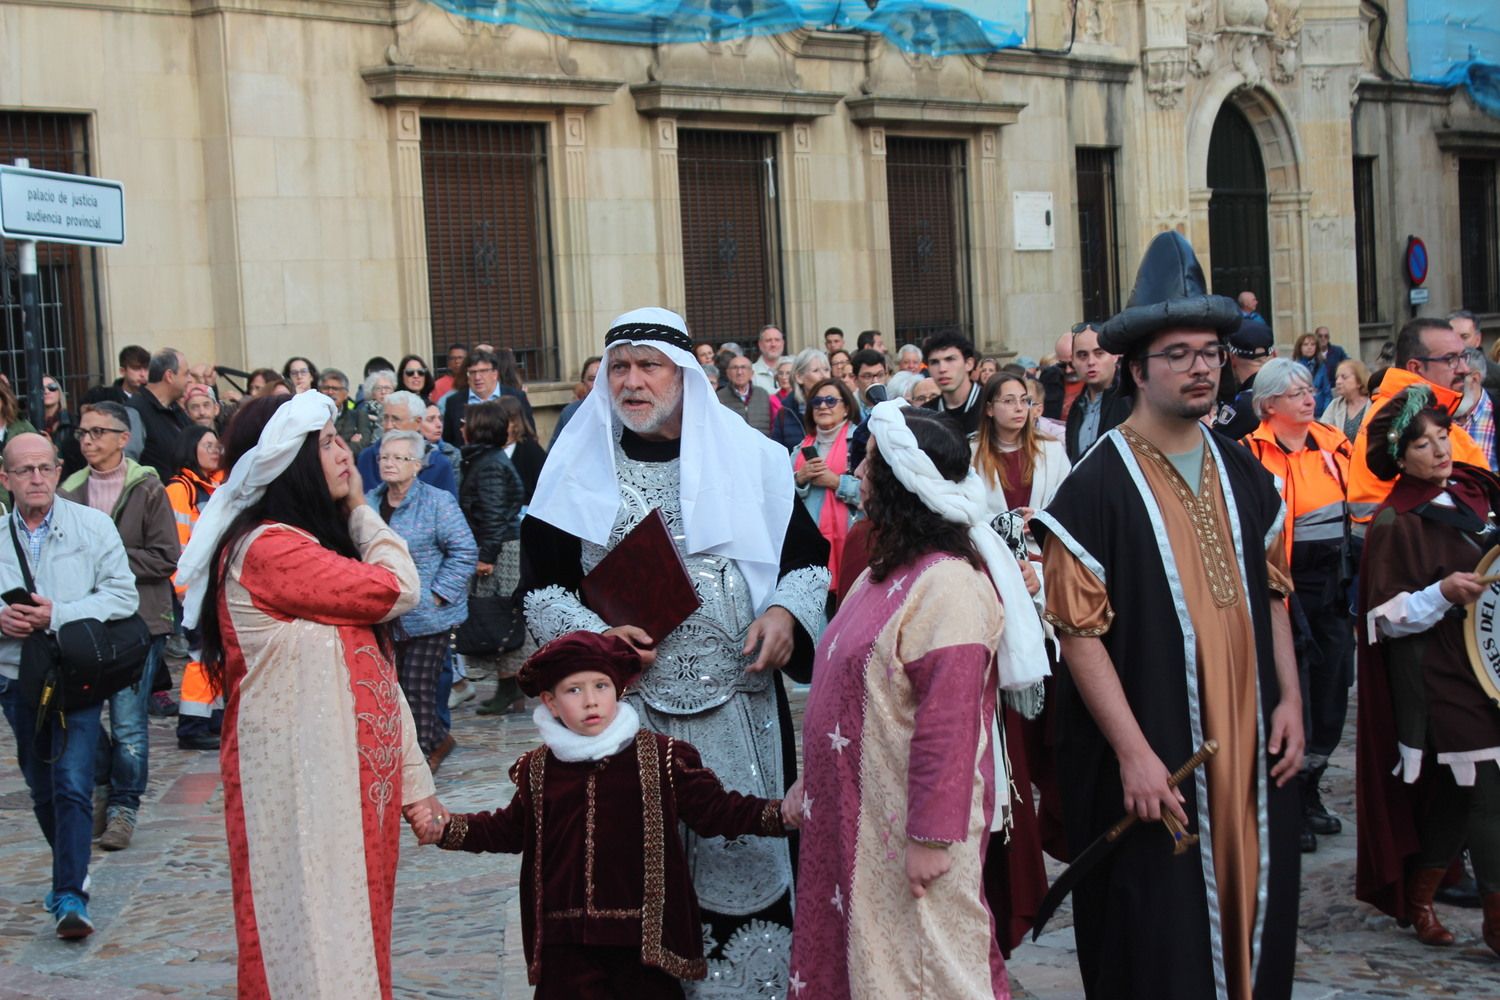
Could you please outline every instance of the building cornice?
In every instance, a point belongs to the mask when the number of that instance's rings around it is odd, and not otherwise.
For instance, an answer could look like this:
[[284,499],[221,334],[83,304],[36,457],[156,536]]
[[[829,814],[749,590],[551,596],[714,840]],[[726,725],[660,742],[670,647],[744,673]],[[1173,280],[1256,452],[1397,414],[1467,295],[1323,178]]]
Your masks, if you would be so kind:
[[1407,80],[1383,80],[1363,77],[1357,85],[1358,100],[1391,103],[1410,103],[1445,106],[1450,103],[1454,88],[1444,87]]
[[1467,123],[1470,127],[1437,128],[1434,132],[1435,141],[1439,149],[1446,153],[1461,154],[1469,153],[1490,156],[1500,155],[1500,121],[1492,127],[1476,123]]
[[368,97],[378,103],[480,103],[493,106],[596,107],[608,104],[623,82],[615,80],[500,73],[480,70],[404,65],[369,67],[361,71]]
[[927,98],[873,94],[847,100],[851,120],[860,125],[931,125],[952,128],[985,128],[1013,124],[1026,105],[1018,103],[989,102],[939,98]]
[[1138,67],[1136,61],[1096,56],[1067,55],[1027,51],[1016,49],[1003,49],[980,56],[974,57],[984,71],[1012,75],[1049,77],[1120,84],[1127,84]]
[[793,91],[654,81],[630,86],[637,112],[648,117],[741,118],[804,120],[826,116],[833,112],[843,95],[833,92]]

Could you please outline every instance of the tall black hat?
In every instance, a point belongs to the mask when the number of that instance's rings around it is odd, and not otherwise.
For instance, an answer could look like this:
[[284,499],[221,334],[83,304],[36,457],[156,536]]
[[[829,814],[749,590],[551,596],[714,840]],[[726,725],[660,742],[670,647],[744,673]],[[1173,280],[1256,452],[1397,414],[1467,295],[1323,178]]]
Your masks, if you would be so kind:
[[1163,330],[1181,328],[1213,329],[1223,337],[1235,331],[1241,324],[1241,314],[1234,299],[1207,293],[1203,272],[1190,243],[1182,234],[1172,230],[1157,235],[1149,245],[1142,259],[1127,308],[1103,324],[1098,341],[1103,349],[1114,354],[1125,354],[1132,347],[1149,339]]

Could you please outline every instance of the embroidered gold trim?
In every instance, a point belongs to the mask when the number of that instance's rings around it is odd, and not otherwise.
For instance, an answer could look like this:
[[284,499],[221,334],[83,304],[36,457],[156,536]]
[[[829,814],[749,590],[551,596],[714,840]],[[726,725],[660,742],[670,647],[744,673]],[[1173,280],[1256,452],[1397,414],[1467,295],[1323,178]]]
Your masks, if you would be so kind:
[[1221,526],[1219,512],[1222,504],[1216,464],[1212,449],[1204,442],[1203,465],[1200,480],[1202,496],[1195,494],[1166,455],[1132,428],[1122,424],[1120,429],[1136,453],[1149,461],[1161,472],[1188,515],[1197,537],[1200,556],[1215,605],[1219,608],[1232,607],[1237,603],[1240,591],[1238,570]]
[[1065,635],[1076,637],[1098,637],[1104,635],[1110,630],[1115,614],[1112,608],[1106,608],[1106,623],[1096,628],[1076,628],[1058,618],[1055,614],[1048,612],[1044,615],[1046,621],[1054,626],[1057,631]]
[[759,832],[765,836],[775,836],[784,835],[785,831],[782,820],[782,800],[769,800],[763,809],[759,823]]
[[610,919],[628,919],[639,918],[642,912],[639,908],[629,909],[622,909],[586,910],[582,908],[571,908],[566,910],[554,911],[546,911],[545,916],[550,919],[576,919],[584,917]]
[[528,960],[528,981],[530,985],[537,985],[540,977],[543,936],[543,897],[545,884],[543,874],[543,790],[545,763],[547,752],[544,747],[531,752],[529,780],[535,835],[533,869],[534,920],[533,953]]
[[441,848],[448,850],[457,850],[462,849],[465,842],[468,830],[468,824],[466,816],[459,814],[450,815],[448,824],[441,842]]
[[[662,797],[660,749],[654,734],[642,730],[637,737],[637,749],[642,791],[643,823],[643,858],[644,876],[641,935],[643,964],[654,966],[679,979],[704,979],[707,974],[707,964],[704,958],[690,959],[674,954],[663,946],[663,917],[665,901],[665,853],[664,804]],[[672,776],[676,765],[673,740],[668,738],[666,768],[675,814],[675,783]]]

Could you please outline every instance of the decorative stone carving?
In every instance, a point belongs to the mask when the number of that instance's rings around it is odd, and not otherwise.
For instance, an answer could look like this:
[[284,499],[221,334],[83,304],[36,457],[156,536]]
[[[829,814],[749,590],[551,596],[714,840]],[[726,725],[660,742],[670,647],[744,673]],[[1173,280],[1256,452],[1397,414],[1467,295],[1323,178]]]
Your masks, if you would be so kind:
[[1113,0],[1078,0],[1075,16],[1083,41],[1099,44],[1108,44],[1113,42]]
[[1158,108],[1165,110],[1175,109],[1178,105],[1181,93],[1185,88],[1185,74],[1188,61],[1187,49],[1157,49],[1144,52],[1145,88],[1152,96]]
[[1328,70],[1323,67],[1313,67],[1308,69],[1308,80],[1312,87],[1316,91],[1321,92],[1325,89],[1328,79]]
[[1299,62],[1299,52],[1302,21],[1299,8],[1300,4],[1280,0],[1271,6],[1266,24],[1271,33],[1269,44],[1272,55],[1272,78],[1279,83],[1290,83],[1296,74]]
[[1245,80],[1245,85],[1252,87],[1260,86],[1264,80],[1263,70],[1255,57],[1259,39],[1252,35],[1243,35],[1235,40],[1232,58],[1233,66]]
[[1267,0],[1223,0],[1221,10],[1224,26],[1231,28],[1260,28],[1264,26],[1269,12]]

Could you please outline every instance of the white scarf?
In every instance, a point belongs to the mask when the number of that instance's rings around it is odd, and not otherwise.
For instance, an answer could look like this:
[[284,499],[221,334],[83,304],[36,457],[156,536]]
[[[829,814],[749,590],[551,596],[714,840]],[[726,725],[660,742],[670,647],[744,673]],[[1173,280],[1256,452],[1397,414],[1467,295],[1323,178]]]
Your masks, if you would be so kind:
[[619,702],[616,716],[604,730],[593,736],[586,736],[572,731],[562,724],[543,704],[534,709],[533,719],[545,744],[559,760],[570,763],[601,760],[620,752],[633,741],[641,728],[638,713],[629,703]]
[[186,588],[183,604],[184,625],[189,628],[197,627],[205,590],[212,570],[211,561],[220,541],[236,517],[264,496],[265,488],[289,468],[308,434],[318,432],[337,415],[332,401],[320,392],[303,392],[277,408],[261,433],[258,443],[243,455],[235,465],[226,482],[216,489],[203,509],[178,563],[177,583]]
[[[734,560],[748,583],[757,614],[768,608],[780,574],[781,548],[796,496],[784,449],[719,402],[700,365],[689,350],[658,338],[620,339],[607,347],[599,377],[550,450],[527,514],[600,546],[607,543],[622,501],[615,466],[615,445],[622,427],[612,410],[608,381],[609,351],[624,344],[653,347],[682,368],[682,432],[680,454],[680,504],[688,554],[712,553]],[[686,323],[675,313],[655,307],[634,310],[617,317],[611,328],[636,326],[669,328],[686,338]]]

